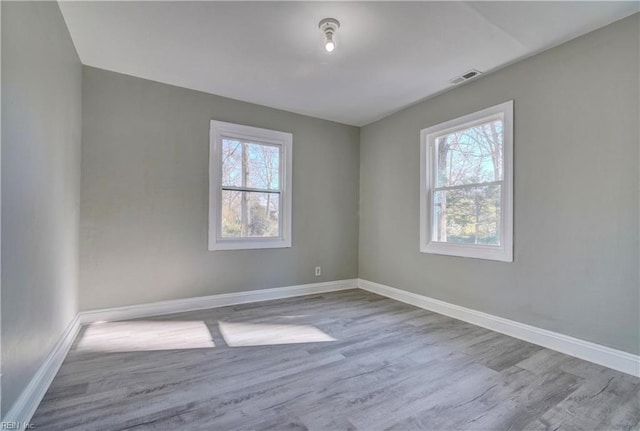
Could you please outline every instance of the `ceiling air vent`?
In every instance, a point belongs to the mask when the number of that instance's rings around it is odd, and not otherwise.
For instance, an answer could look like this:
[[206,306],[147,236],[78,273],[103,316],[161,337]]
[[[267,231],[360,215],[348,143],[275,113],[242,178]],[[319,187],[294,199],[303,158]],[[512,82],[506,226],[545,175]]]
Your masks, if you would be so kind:
[[480,75],[482,72],[479,71],[475,69],[471,69],[463,74],[452,79],[449,81],[453,84],[459,84],[463,82],[474,78]]

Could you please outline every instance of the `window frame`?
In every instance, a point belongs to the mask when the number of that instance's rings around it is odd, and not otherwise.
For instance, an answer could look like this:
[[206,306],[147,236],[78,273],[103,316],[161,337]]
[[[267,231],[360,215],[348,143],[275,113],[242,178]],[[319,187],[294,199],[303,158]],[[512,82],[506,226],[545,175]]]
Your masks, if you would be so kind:
[[[210,126],[209,177],[209,210],[208,251],[227,250],[287,248],[292,247],[291,224],[292,202],[292,145],[293,137],[291,133],[219,121],[211,119]],[[251,143],[275,146],[280,147],[279,192],[279,237],[262,237],[222,238],[222,227],[222,140],[229,138]],[[240,187],[249,191],[261,192],[260,190],[250,187]],[[238,189],[236,186],[230,189]]]
[[[421,165],[420,190],[420,252],[424,253],[492,260],[506,262],[513,262],[513,99],[506,102],[448,121],[420,130],[420,161]],[[482,124],[500,118],[503,122],[503,179],[499,182],[501,186],[501,201],[500,234],[501,242],[499,246],[489,245],[450,243],[433,241],[433,197],[435,186],[435,165],[436,161],[435,148],[435,141],[441,136]]]

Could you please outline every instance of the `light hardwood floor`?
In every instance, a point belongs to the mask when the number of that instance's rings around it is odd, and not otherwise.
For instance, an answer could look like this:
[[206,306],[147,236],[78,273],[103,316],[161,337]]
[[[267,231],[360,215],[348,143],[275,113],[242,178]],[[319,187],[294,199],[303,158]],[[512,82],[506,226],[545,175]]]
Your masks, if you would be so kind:
[[638,430],[640,426],[640,379],[456,320],[359,290],[347,291],[113,323],[95,324],[83,329],[32,420],[38,430],[215,430],[481,430]]

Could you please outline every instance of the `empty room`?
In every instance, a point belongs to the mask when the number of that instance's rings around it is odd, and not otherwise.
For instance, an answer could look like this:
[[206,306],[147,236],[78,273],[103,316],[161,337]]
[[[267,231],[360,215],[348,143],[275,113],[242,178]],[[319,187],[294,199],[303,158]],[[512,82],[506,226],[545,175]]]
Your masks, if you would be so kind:
[[145,430],[476,431],[640,431],[640,1],[252,1],[1,1],[0,430],[96,431]]

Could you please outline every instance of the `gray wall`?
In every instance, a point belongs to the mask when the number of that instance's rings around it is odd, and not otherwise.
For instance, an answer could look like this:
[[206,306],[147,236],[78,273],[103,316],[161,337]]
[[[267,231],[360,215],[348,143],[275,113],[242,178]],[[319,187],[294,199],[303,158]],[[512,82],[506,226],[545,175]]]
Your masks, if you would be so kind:
[[[358,275],[359,128],[347,126],[89,67],[84,67],[83,94],[81,212],[80,306],[83,310],[213,294],[352,278]],[[221,251],[207,251],[209,123],[211,119],[231,122],[293,133],[293,247],[288,249]],[[314,268],[322,265],[322,277],[314,277]]]
[[[639,354],[639,194],[639,14],[635,15],[484,77],[364,127],[361,131],[359,277],[630,352]],[[514,263],[509,263],[423,254],[419,253],[419,133],[420,129],[512,99],[514,103],[515,137],[515,208]]]
[[77,296],[81,113],[81,65],[56,2],[3,2],[2,7],[2,264],[2,413],[7,412],[77,312]]

